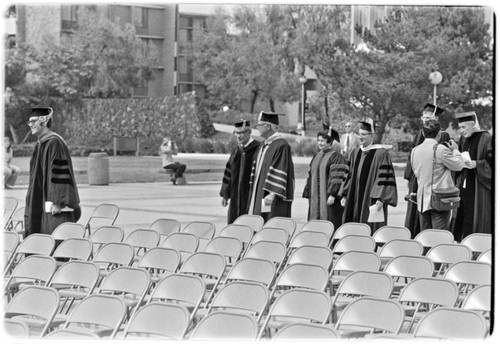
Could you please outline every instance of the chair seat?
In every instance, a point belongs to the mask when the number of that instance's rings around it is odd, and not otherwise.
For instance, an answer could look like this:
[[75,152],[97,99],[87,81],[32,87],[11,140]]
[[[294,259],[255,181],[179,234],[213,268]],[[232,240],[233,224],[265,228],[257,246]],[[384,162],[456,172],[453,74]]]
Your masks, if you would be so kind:
[[25,323],[28,327],[33,328],[42,328],[46,325],[47,321],[46,319],[43,319],[31,316],[23,315],[16,315],[10,318],[12,319],[21,322]]
[[75,332],[84,333],[85,334],[90,332],[95,334],[102,338],[103,337],[111,335],[112,331],[112,329],[101,327],[103,326],[97,327],[94,325],[80,325],[70,324],[67,328],[67,329],[73,331],[71,332]]
[[369,334],[370,334],[370,330],[365,327],[352,325],[343,325],[342,328],[337,330],[340,334],[342,338],[359,338],[364,337]]

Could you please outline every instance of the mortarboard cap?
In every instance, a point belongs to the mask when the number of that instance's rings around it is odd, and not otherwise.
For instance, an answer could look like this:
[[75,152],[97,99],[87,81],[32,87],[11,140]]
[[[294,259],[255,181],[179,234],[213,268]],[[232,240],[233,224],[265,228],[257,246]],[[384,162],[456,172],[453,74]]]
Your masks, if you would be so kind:
[[322,123],[323,131],[323,133],[329,136],[333,141],[337,141],[340,142],[340,137],[338,132],[333,128],[327,124],[326,123]]
[[427,103],[424,107],[423,111],[427,112],[431,112],[436,116],[437,116],[441,115],[444,111],[445,110],[433,104],[429,103]]
[[237,128],[246,127],[250,127],[250,122],[246,120],[241,120],[241,121],[234,124],[235,127]]
[[35,107],[31,109],[31,112],[30,117],[37,116],[48,116],[52,115],[53,111],[53,109],[49,107]]
[[455,118],[459,120],[457,121],[460,123],[464,122],[473,121],[477,123],[477,116],[475,112],[473,111],[469,112],[461,113],[455,115]]
[[258,118],[258,121],[263,122],[269,123],[277,125],[279,124],[279,116],[284,116],[284,114],[281,114],[266,112],[261,111]]
[[373,133],[375,132],[375,126],[372,119],[370,118],[368,118],[364,121],[358,121],[359,125],[359,128]]

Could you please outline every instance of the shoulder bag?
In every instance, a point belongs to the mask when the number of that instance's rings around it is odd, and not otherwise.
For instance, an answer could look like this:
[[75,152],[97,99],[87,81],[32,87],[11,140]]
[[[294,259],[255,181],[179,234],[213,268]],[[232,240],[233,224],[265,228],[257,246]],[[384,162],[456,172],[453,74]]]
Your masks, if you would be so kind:
[[455,186],[447,188],[433,188],[434,167],[436,160],[436,153],[437,145],[435,145],[433,155],[432,175],[431,188],[431,208],[437,211],[447,211],[452,210],[458,208],[460,201],[460,190]]

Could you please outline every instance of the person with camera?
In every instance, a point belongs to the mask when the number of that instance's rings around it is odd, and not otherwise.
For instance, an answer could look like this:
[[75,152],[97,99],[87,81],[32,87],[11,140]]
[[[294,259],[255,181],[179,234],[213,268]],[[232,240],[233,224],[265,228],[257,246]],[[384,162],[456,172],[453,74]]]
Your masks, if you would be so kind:
[[173,170],[173,175],[171,180],[174,185],[179,184],[185,184],[185,180],[183,174],[186,169],[186,165],[174,161],[173,156],[178,154],[178,149],[176,143],[169,137],[165,137],[163,140],[159,150],[162,158],[162,165],[165,170]]
[[[452,171],[461,171],[465,165],[464,159],[458,149],[458,145],[452,140],[442,144],[438,144],[438,137],[441,127],[439,123],[434,119],[425,123],[422,130],[424,137],[424,141],[419,145],[412,149],[410,157],[412,169],[416,177],[418,186],[416,201],[419,214],[420,230],[431,229],[440,229],[449,230],[451,215],[451,209],[446,210],[433,204],[432,198],[434,193],[438,190],[452,193],[455,187],[452,175]],[[450,209],[459,204],[458,194],[448,196]]]

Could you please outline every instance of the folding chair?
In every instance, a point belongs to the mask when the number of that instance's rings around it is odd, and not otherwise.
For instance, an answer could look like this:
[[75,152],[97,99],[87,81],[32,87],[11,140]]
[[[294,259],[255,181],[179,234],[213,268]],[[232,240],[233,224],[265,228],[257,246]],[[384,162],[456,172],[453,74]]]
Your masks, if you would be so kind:
[[106,276],[104,277],[99,286],[98,293],[101,294],[119,295],[124,301],[127,306],[127,318],[130,318],[145,301],[145,297],[150,288],[151,282],[151,278],[149,274],[145,269],[139,268],[122,266],[112,271]]
[[329,239],[327,235],[323,232],[309,231],[300,232],[292,238],[291,238],[290,242],[288,246],[289,254],[299,247],[304,246],[310,246],[329,247]]
[[257,242],[262,241],[267,241],[282,243],[285,247],[289,241],[289,233],[285,229],[281,228],[275,228],[267,227],[269,228],[264,228],[255,233],[248,244],[251,245]]
[[45,234],[34,233],[26,237],[18,246],[15,252],[11,256],[10,261],[9,261],[5,270],[6,276],[16,264],[24,257],[28,255],[39,255],[50,256],[53,251],[55,247],[55,239],[51,235]]
[[289,237],[292,238],[294,234],[296,227],[296,222],[292,218],[284,217],[274,217],[265,222],[265,223],[262,228],[281,228],[285,229],[289,233]]
[[98,228],[90,235],[90,239],[94,246],[93,253],[100,249],[104,244],[116,242],[122,242],[124,238],[124,232],[122,228],[114,226],[103,226]]
[[160,236],[160,245],[166,237],[171,234],[177,232],[179,232],[181,228],[181,224],[178,220],[166,218],[160,218],[155,221],[150,225],[149,229],[157,231]]
[[393,239],[382,246],[378,253],[381,259],[381,268],[385,267],[388,261],[389,261],[393,258],[403,255],[410,256],[422,256],[424,249],[421,243],[415,240],[411,239]]
[[446,270],[448,266],[454,263],[462,261],[467,261],[471,260],[472,256],[472,251],[467,246],[460,244],[439,244],[429,249],[426,255],[429,258],[435,263],[438,268],[435,272],[436,277],[441,274]]
[[84,226],[78,223],[69,222],[65,222],[56,227],[51,234],[56,241],[61,241],[72,238],[84,238],[85,230]]
[[182,339],[189,326],[190,316],[189,312],[184,306],[159,302],[152,302],[138,309],[128,322],[123,333],[123,339],[140,338],[180,339]]
[[80,260],[87,261],[91,256],[93,247],[92,243],[89,239],[85,238],[70,238],[66,239],[59,244],[55,250],[52,255],[58,262],[59,266],[63,261],[72,260]]
[[384,299],[388,299],[392,293],[393,290],[394,282],[391,276],[384,272],[376,271],[354,271],[344,278],[344,279],[340,284],[332,300],[332,322],[335,323],[337,318],[338,311],[344,308],[348,304],[360,297],[367,296]]
[[458,284],[459,290],[459,298],[456,306],[460,306],[466,295],[475,287],[483,285],[490,285],[492,276],[492,268],[490,264],[476,261],[461,261],[463,262],[458,262],[450,266],[448,270],[444,273],[443,278],[450,280]]
[[186,275],[178,273],[174,273],[160,280],[151,293],[147,302],[148,304],[156,301],[180,304],[186,307],[190,313],[189,322],[190,324],[199,310],[205,294],[206,288],[204,282],[200,277],[192,275]]
[[409,229],[405,227],[395,226],[386,225],[376,230],[372,236],[378,247],[382,246],[392,240],[397,239],[405,239],[403,240],[411,239],[411,233]]
[[97,228],[103,226],[113,226],[119,214],[120,209],[117,205],[113,204],[99,204],[93,211],[85,226],[85,230],[88,231],[88,235],[90,236],[93,228]]
[[8,299],[15,295],[22,286],[35,285],[45,285],[50,279],[56,270],[56,262],[53,257],[38,255],[31,255],[22,259],[13,270],[5,284],[5,289]]
[[208,315],[199,322],[192,332],[190,339],[197,340],[206,340],[221,339],[246,340],[255,340],[258,332],[258,326],[254,318],[246,314],[242,314],[223,312],[215,312]]
[[244,255],[244,258],[254,258],[267,260],[273,263],[278,271],[279,267],[280,268],[286,256],[286,249],[284,245],[280,243],[276,242],[260,241],[248,247]]
[[471,290],[464,300],[462,304],[461,308],[470,310],[474,310],[479,312],[484,315],[486,319],[490,319],[491,305],[491,298],[492,292],[491,285],[481,285]]
[[329,221],[325,220],[310,220],[304,224],[300,229],[299,233],[303,231],[312,231],[321,232],[327,235],[329,241],[330,241],[332,237],[335,230],[333,223]]
[[416,278],[428,277],[432,277],[434,273],[434,264],[428,257],[422,256],[409,256],[403,255],[391,259],[384,268],[383,272],[385,272],[394,278],[394,294],[397,295],[401,289],[410,281]]
[[207,310],[207,315],[215,311],[221,311],[243,313],[250,315],[255,318],[255,319],[258,324],[269,301],[269,290],[263,285],[259,283],[238,281],[236,281],[225,285],[218,291]]
[[226,267],[232,266],[239,258],[242,253],[243,246],[240,240],[236,238],[230,237],[219,236],[212,239],[207,245],[204,252],[214,253],[219,254],[226,258]]
[[5,197],[4,195],[4,200],[3,204],[4,206],[3,221],[3,225],[4,229],[9,230],[10,220],[18,205],[18,201],[16,198],[10,197]]
[[214,237],[215,233],[215,226],[212,222],[202,221],[195,221],[188,223],[185,227],[181,229],[181,232],[193,234],[197,236],[200,242],[199,244],[201,249],[204,249],[207,243]]
[[454,307],[458,297],[458,289],[455,283],[444,279],[431,277],[433,278],[417,278],[409,282],[402,290],[398,298],[398,302],[402,304],[408,317],[409,323],[406,328],[405,332],[411,333],[413,326],[422,315],[439,306]]
[[129,266],[132,264],[134,256],[134,248],[130,244],[122,243],[108,243],[101,247],[94,256],[92,260],[95,263],[100,267],[101,275],[105,275],[116,268],[122,266]]
[[477,261],[482,262],[483,262],[487,263],[491,265],[492,263],[492,250],[490,249],[483,252],[478,256]]
[[50,327],[52,320],[56,315],[60,300],[58,292],[53,288],[38,286],[28,286],[18,292],[6,306],[4,317],[16,321],[26,324],[29,329],[31,337],[39,333],[39,338],[43,337]]
[[329,279],[329,288],[333,296],[336,288],[345,278],[349,274],[354,271],[368,271],[375,272],[380,271],[381,261],[378,255],[374,252],[357,251],[353,250],[344,253],[334,262]]
[[173,273],[177,272],[181,262],[181,255],[177,250],[163,247],[154,247],[147,251],[140,259],[137,265],[137,267],[146,269],[150,273],[152,284],[154,285],[161,279]]
[[263,228],[264,222],[263,218],[259,215],[247,214],[243,214],[238,217],[233,223],[233,224],[240,225],[244,225],[248,226],[255,232],[257,232]]
[[226,262],[224,257],[218,254],[205,252],[196,252],[188,258],[182,265],[179,271],[180,273],[196,275],[202,278],[206,286],[208,295],[205,300],[206,304],[209,304],[221,281],[226,267]]
[[238,239],[242,244],[243,250],[247,249],[248,246],[254,235],[254,231],[250,227],[245,225],[230,224],[221,229],[219,236],[234,238]]
[[292,288],[297,288],[314,290],[319,291],[325,291],[328,281],[329,275],[326,269],[320,266],[300,263],[296,263],[285,267],[281,273],[276,277],[276,281],[272,290],[271,297],[276,297],[277,293]]
[[336,242],[338,240],[348,235],[371,236],[371,229],[368,224],[362,223],[352,222],[348,222],[341,225],[335,232],[333,236],[331,241],[330,246],[333,246]]
[[297,322],[312,322],[321,324],[325,324],[331,309],[331,305],[330,298],[323,292],[312,290],[306,290],[297,288],[286,291],[278,297],[270,307],[267,315],[262,325],[258,338],[263,338],[265,332],[268,332],[267,338],[272,337],[271,331],[282,327],[288,323]]
[[191,255],[198,250],[199,244],[199,240],[197,236],[193,234],[189,233],[176,232],[171,234],[162,242],[161,247],[169,248],[177,250],[181,256],[181,262],[183,262]]
[[436,229],[427,229],[422,231],[421,231],[415,236],[414,240],[420,242],[424,248],[424,255],[432,247],[441,244],[449,244],[454,242],[454,238],[452,233],[448,230]]
[[403,324],[405,313],[403,308],[399,303],[394,300],[369,297],[361,297],[347,305],[344,310],[340,315],[338,320],[335,325],[335,329],[340,333],[343,338],[350,337],[348,338],[363,337],[368,334],[381,333],[387,333],[398,334]]
[[334,255],[334,259],[337,259],[342,253],[351,251],[353,250],[369,252],[375,252],[376,244],[374,240],[371,236],[361,235],[345,235],[338,240],[335,244],[332,251]]
[[30,333],[29,326],[25,323],[20,321],[16,321],[11,319],[3,319],[3,327],[4,333],[8,335],[9,337],[13,337],[17,339],[20,338],[28,338],[30,337]]
[[301,263],[320,266],[324,268],[326,271],[330,271],[331,263],[332,265],[333,254],[331,250],[327,247],[313,246],[306,245],[298,248],[292,252],[287,261],[286,265]]
[[271,339],[279,341],[280,340],[285,340],[289,341],[296,340],[332,340],[341,338],[340,334],[335,330],[327,325],[316,324],[310,323],[291,323],[286,325],[277,332]]
[[25,232],[24,227],[24,221],[25,207],[18,207],[11,216],[10,220],[7,225],[6,228],[7,231],[11,231],[15,232],[20,235],[24,236]]
[[86,334],[90,331],[101,338],[105,337],[110,339],[114,338],[125,318],[127,310],[127,306],[123,298],[114,295],[96,294],[92,294],[81,301],[75,307],[64,324],[59,328],[68,330],[79,333],[82,332]]
[[137,262],[149,248],[157,247],[160,240],[160,236],[157,231],[146,229],[136,229],[131,232],[127,237],[124,242],[133,246],[135,250],[134,259]]
[[470,248],[473,253],[473,259],[476,259],[481,253],[492,249],[493,240],[491,234],[487,233],[473,233],[462,239],[461,244],[466,246]]
[[443,307],[439,307],[427,313],[417,325],[414,333],[414,337],[418,338],[422,337],[429,338],[456,340],[477,339],[484,339],[487,334],[487,326],[486,321],[482,315],[474,311],[455,308]]
[[276,271],[276,265],[271,261],[262,259],[246,257],[236,262],[227,275],[223,285],[225,285],[233,281],[246,281],[260,283],[269,289],[275,277]]

